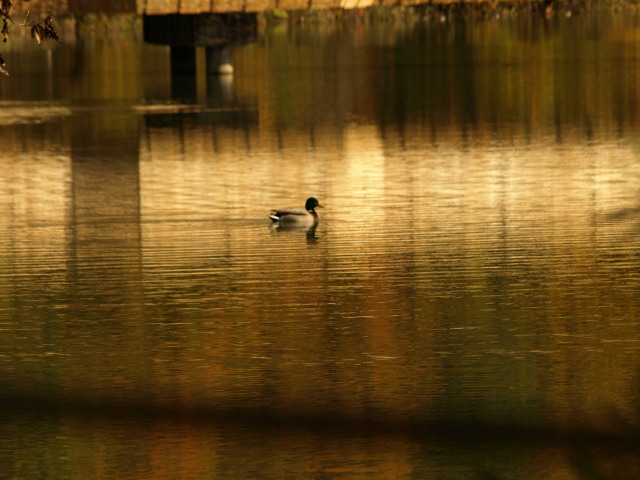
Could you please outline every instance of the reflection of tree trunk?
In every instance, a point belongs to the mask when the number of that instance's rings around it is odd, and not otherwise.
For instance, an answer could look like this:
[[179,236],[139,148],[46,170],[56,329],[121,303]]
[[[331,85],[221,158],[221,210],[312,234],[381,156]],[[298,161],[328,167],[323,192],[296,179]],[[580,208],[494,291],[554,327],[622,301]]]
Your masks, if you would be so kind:
[[[83,115],[74,117],[71,143],[72,179],[72,217],[70,221],[72,232],[70,240],[71,270],[77,273],[85,267],[95,265],[97,261],[106,270],[100,275],[93,274],[83,279],[75,278],[85,286],[79,285],[81,290],[85,287],[99,292],[103,291],[105,278],[124,275],[131,281],[131,276],[140,277],[140,209],[138,153],[139,145],[139,119],[133,115]],[[111,294],[127,296],[133,294],[131,290]]]
[[[114,389],[110,377],[111,373],[134,361],[140,339],[144,339],[142,304],[142,275],[139,176],[139,117],[132,113],[81,114],[72,118],[71,151],[71,211],[69,223],[67,276],[70,294],[70,308],[74,322],[74,334],[99,339],[90,349],[80,349],[74,361],[80,365],[86,357],[87,365],[80,369],[70,368],[66,381],[66,394],[76,399],[88,397],[88,401],[107,402],[126,397],[128,389],[137,390],[136,370],[128,371],[129,383]],[[95,363],[95,358],[102,358],[100,363]]]
[[108,227],[112,235],[127,232],[127,237],[134,233],[138,237],[138,223],[140,211],[138,157],[139,139],[138,118],[134,116],[95,115],[83,116],[74,117],[71,145],[72,167],[72,195],[74,222],[78,227],[85,227],[89,224],[116,222]]

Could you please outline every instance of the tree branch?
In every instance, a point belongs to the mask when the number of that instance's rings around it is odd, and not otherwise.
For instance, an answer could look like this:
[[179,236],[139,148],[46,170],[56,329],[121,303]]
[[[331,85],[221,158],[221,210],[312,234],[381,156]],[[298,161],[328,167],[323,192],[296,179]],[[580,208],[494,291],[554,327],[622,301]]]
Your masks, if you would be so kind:
[[[31,35],[39,45],[43,40],[50,39],[60,42],[60,40],[53,24],[53,18],[50,14],[41,22],[35,22],[27,23],[30,13],[29,9],[26,14],[23,22],[20,26],[31,28]],[[3,38],[2,42],[6,43],[9,36],[9,29],[14,23],[10,16],[12,4],[12,0],[0,0],[0,22],[2,26],[0,28],[0,34]],[[0,73],[9,75],[8,71],[5,69],[6,63],[0,52]],[[26,3],[31,0],[21,0]]]

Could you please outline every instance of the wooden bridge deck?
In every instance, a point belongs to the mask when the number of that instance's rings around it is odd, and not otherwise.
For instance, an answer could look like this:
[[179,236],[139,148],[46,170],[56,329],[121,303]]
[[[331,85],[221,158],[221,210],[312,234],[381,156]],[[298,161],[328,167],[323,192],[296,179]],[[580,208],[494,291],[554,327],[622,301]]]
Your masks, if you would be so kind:
[[489,0],[137,0],[137,13],[151,15],[179,14],[221,13],[242,12],[259,12],[277,9],[289,10],[352,9],[379,6],[392,6],[396,5],[409,6],[423,4],[489,3]]
[[[353,9],[380,6],[411,6],[423,4],[443,5],[450,4],[497,4],[496,0],[13,0],[12,14],[23,15],[30,11],[35,14],[50,14],[56,16],[71,14],[81,15],[91,13],[117,14],[122,13],[136,13],[144,15],[194,14],[213,13],[254,13],[276,9],[289,10]],[[539,2],[543,0],[500,0],[500,3],[514,3],[521,4],[529,2]]]

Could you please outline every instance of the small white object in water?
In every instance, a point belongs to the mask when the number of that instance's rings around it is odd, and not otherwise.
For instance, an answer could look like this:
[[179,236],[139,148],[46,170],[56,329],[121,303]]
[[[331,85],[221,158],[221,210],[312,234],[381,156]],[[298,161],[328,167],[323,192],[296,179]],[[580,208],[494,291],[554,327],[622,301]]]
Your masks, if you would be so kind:
[[229,63],[224,63],[219,66],[217,70],[217,73],[221,75],[232,75],[234,70],[232,65]]

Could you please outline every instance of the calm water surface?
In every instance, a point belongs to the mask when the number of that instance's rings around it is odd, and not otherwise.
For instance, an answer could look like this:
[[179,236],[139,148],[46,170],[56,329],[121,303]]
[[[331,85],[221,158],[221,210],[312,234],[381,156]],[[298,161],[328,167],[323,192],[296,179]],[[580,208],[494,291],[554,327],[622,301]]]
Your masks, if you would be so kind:
[[[79,23],[80,38],[38,48],[25,40],[6,47],[12,77],[0,81],[0,265],[1,478],[181,478],[523,478],[634,478],[638,471],[640,324],[640,171],[639,96],[640,26],[635,15],[585,15],[572,19],[487,21],[438,25],[406,22],[270,28],[255,43],[234,48],[234,79],[170,79],[167,49],[142,44],[138,27],[114,18],[110,37],[94,26]],[[272,207],[302,206],[311,194],[325,205],[316,231],[272,229],[266,216]]]

